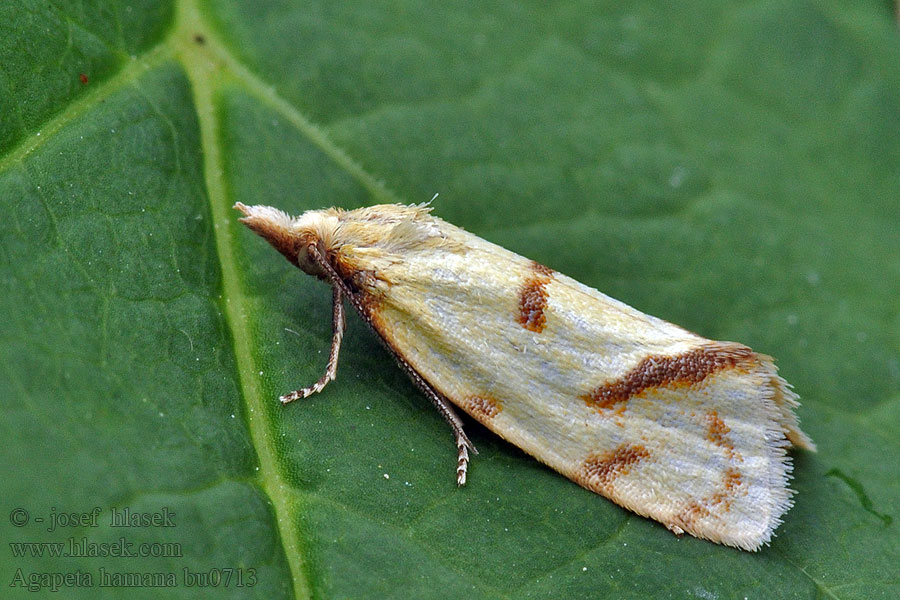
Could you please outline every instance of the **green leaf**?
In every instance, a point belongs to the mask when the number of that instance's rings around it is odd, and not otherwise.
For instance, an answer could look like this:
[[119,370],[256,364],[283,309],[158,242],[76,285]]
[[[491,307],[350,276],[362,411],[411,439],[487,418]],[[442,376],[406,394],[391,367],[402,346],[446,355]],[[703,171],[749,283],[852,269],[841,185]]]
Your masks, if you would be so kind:
[[[0,417],[1,581],[5,597],[262,598],[740,598],[865,598],[898,596],[900,421],[900,44],[890,4],[801,3],[501,2],[81,2],[10,0],[0,6],[0,286]],[[803,428],[819,443],[819,454],[795,453],[796,502],[771,546],[752,554],[673,534],[567,481],[474,423],[467,427],[478,449],[466,488],[454,486],[455,454],[447,428],[366,327],[351,315],[338,380],[316,396],[283,409],[276,396],[314,381],[324,368],[330,336],[330,294],[236,222],[233,202],[273,204],[295,214],[309,208],[426,201],[436,192],[435,214],[635,306],[712,338],[738,340],[773,355],[802,398]],[[141,527],[113,527],[110,518],[126,509],[164,519]],[[54,556],[40,541],[93,549],[105,556]],[[121,546],[150,556],[112,556]]]

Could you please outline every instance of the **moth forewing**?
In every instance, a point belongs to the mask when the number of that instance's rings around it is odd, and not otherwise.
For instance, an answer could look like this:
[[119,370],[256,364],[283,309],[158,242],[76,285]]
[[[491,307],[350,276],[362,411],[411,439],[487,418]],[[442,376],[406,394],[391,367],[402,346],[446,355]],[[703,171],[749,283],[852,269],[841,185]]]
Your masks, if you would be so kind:
[[[457,483],[465,483],[469,443],[451,403],[506,439],[584,487],[680,532],[750,550],[769,542],[784,512],[791,506],[789,445],[815,449],[795,417],[796,397],[777,373],[772,360],[736,343],[711,341],[630,307],[576,281],[433,217],[426,206],[383,205],[349,211],[334,209],[307,212],[295,219],[274,208],[238,204],[246,223],[302,270],[328,281],[335,289],[335,303],[345,294],[357,311],[374,329],[398,361],[452,427],[458,450]],[[330,367],[309,393],[320,390],[333,374],[341,334],[336,320]]]

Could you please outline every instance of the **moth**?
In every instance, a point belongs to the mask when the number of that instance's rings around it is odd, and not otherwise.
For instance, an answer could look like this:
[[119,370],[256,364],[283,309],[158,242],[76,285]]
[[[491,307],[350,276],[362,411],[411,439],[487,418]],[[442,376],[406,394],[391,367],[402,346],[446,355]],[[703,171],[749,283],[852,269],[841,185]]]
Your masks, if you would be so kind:
[[283,404],[312,395],[335,379],[344,325],[344,299],[348,300],[451,427],[457,449],[457,484],[465,485],[470,452],[476,453],[456,409],[580,485],[640,515],[655,519],[677,534],[685,533],[749,551],[768,543],[793,499],[788,484],[792,467],[787,451],[792,445],[814,451],[814,443],[800,430],[795,411],[798,397],[778,374],[772,358],[735,342],[712,341],[626,305],[549,268],[482,239],[431,215],[429,205],[381,205],[353,210],[310,210],[295,218],[273,207],[236,204],[244,222],[301,270],[331,285],[333,297],[333,334],[326,372],[312,385],[281,396]]

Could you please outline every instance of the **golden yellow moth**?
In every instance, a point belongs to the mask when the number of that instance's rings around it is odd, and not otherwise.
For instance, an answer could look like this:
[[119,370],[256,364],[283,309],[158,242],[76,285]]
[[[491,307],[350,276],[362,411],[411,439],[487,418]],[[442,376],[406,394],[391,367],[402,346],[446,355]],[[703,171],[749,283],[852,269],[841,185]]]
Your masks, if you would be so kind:
[[670,530],[753,551],[768,543],[792,501],[787,483],[792,469],[787,447],[816,448],[798,426],[796,395],[777,373],[772,359],[737,343],[712,341],[634,309],[576,281],[430,215],[428,205],[381,205],[347,211],[339,209],[311,210],[295,218],[273,207],[236,204],[244,224],[266,239],[293,264],[331,285],[333,292],[333,339],[326,373],[313,385],[281,397],[284,404],[322,390],[335,377],[344,324],[343,301],[346,297],[451,426],[458,449],[457,484],[465,484],[470,445],[454,405],[496,433],[579,484],[639,514],[660,521]]

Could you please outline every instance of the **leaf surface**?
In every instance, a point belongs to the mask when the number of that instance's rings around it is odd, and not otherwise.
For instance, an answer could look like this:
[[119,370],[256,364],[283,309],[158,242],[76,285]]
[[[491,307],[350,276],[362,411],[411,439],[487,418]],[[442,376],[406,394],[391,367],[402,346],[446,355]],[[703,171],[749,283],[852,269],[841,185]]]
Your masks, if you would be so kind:
[[[0,224],[0,403],[0,495],[3,511],[0,579],[11,598],[52,597],[54,584],[66,598],[193,598],[206,593],[239,598],[733,598],[885,598],[899,595],[898,564],[900,373],[900,45],[888,3],[851,8],[835,2],[634,3],[442,2],[15,2],[0,6],[0,195],[7,210]],[[233,202],[272,204],[295,214],[310,208],[425,201],[438,192],[434,214],[638,307],[711,338],[738,340],[778,358],[782,373],[802,396],[802,425],[819,445],[819,454],[794,453],[796,501],[770,548],[751,554],[671,533],[576,486],[471,422],[467,428],[478,449],[466,488],[455,489],[455,453],[445,425],[356,316],[350,316],[337,380],[319,395],[282,409],[275,397],[317,379],[325,365],[330,335],[330,293],[237,223]],[[168,514],[172,526],[113,527],[126,508],[133,513]],[[107,550],[104,556],[54,556],[41,542]],[[111,556],[117,545],[143,556]]]

